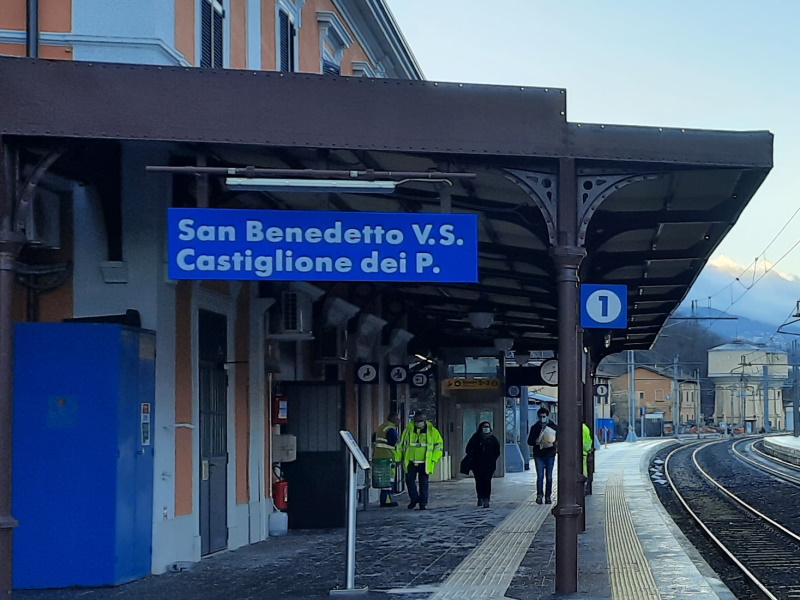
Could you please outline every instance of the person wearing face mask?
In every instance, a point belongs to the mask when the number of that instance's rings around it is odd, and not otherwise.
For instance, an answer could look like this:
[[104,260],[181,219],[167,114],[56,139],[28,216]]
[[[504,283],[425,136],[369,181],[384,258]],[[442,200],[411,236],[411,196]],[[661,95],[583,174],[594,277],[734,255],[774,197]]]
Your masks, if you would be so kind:
[[[395,460],[403,464],[406,474],[405,481],[408,489],[410,502],[407,509],[413,509],[418,505],[420,510],[426,510],[429,499],[429,477],[433,473],[436,463],[443,457],[443,439],[441,435],[431,422],[427,421],[425,413],[417,412],[414,416],[412,424],[404,429],[396,449]],[[419,482],[419,491],[417,487],[417,478]]]
[[478,426],[477,430],[468,441],[465,452],[469,460],[470,467],[474,476],[478,507],[489,508],[490,504],[492,478],[496,468],[496,462],[501,453],[499,441],[492,433],[491,424],[487,421],[483,421]]
[[551,504],[553,472],[557,449],[555,441],[555,435],[557,431],[557,425],[549,419],[549,410],[543,406],[537,411],[538,421],[531,428],[528,438],[528,445],[531,446],[537,473],[537,480],[536,487],[537,491],[536,504],[544,503]]

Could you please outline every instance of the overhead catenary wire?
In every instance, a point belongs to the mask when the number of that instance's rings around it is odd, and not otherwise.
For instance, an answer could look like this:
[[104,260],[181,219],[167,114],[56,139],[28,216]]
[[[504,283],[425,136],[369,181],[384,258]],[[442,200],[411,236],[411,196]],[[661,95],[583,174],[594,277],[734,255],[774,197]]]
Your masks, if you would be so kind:
[[[751,286],[755,284],[755,275],[758,262],[762,256],[766,262],[766,254],[770,247],[776,242],[778,238],[789,225],[800,213],[800,205],[791,216],[773,237],[761,253],[731,282],[706,298],[709,300],[727,289],[732,288],[734,284],[738,282],[746,289],[749,289],[741,281],[741,277],[747,273],[752,267],[754,280],[751,284]],[[794,248],[796,244],[790,250]]]

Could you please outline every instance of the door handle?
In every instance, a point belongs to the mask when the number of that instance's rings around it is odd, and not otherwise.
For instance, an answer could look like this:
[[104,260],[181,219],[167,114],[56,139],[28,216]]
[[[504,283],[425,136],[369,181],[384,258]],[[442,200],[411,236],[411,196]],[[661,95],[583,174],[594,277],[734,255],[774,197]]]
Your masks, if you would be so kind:
[[202,463],[202,480],[206,482],[209,478],[209,461],[207,460],[203,460]]

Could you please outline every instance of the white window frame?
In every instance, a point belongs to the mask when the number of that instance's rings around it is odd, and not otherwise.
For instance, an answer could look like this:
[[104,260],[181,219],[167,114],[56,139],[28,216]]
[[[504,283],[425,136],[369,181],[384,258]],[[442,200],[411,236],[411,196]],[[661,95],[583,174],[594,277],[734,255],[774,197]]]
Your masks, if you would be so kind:
[[377,73],[369,63],[365,61],[352,61],[352,71],[354,77],[364,77],[373,78],[377,77]]
[[327,61],[338,66],[341,72],[342,60],[344,52],[354,41],[343,24],[336,13],[329,11],[317,11],[317,19],[319,27],[320,43],[320,73],[324,73],[324,63]]
[[280,13],[284,12],[288,15],[289,21],[293,24],[297,34],[293,41],[294,58],[291,70],[293,72],[297,72],[299,68],[299,34],[302,24],[302,10],[306,0],[276,0],[275,7],[275,39],[276,57],[275,70],[280,71],[281,56],[280,37]]

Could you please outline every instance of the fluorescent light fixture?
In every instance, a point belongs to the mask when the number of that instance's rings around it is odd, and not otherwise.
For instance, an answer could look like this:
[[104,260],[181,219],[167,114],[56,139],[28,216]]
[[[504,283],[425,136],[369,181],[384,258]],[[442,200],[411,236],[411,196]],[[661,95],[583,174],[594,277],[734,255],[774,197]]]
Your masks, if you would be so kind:
[[232,190],[253,191],[298,192],[323,192],[358,193],[393,193],[397,182],[384,180],[310,179],[262,178],[245,178],[227,177],[226,182],[227,187]]

